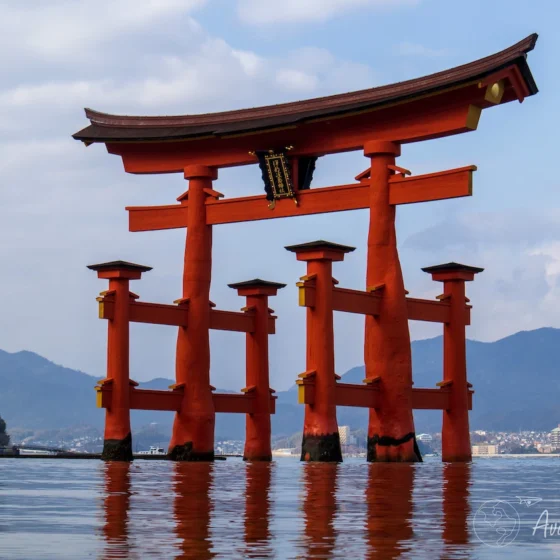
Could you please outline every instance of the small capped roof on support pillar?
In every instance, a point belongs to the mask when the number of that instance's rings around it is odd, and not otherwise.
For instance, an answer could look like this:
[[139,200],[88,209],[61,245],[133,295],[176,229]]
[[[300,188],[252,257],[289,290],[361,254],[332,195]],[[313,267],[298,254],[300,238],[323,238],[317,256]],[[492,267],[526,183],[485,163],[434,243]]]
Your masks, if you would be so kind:
[[94,271],[124,270],[139,272],[147,272],[153,269],[151,267],[120,260],[97,264],[89,265],[88,264],[87,268]]
[[286,250],[297,253],[299,252],[313,250],[327,250],[340,252],[345,253],[353,252],[355,249],[355,247],[339,244],[323,240],[318,240],[316,241],[288,246],[285,247]]
[[233,289],[252,288],[268,288],[281,289],[287,286],[286,284],[268,281],[257,278],[255,279],[236,283],[228,284],[228,288],[229,287]]
[[448,272],[467,272],[475,274],[483,272],[484,268],[475,267],[454,262],[451,262],[443,264],[422,268],[422,272],[423,271],[427,273]]

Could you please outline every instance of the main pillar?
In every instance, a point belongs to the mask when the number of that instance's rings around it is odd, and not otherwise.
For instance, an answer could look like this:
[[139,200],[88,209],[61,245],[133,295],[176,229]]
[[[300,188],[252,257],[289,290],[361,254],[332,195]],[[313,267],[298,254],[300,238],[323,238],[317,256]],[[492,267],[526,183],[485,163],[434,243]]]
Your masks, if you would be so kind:
[[104,440],[102,459],[110,461],[129,461],[133,459],[130,420],[130,386],[131,382],[129,374],[129,307],[131,296],[129,289],[129,281],[133,279],[140,279],[142,273],[152,268],[122,261],[111,262],[87,266],[98,273],[98,278],[109,279],[109,291],[105,294],[104,301],[113,305],[113,315],[108,322],[107,371],[106,383],[110,383],[112,388],[111,406],[106,409]]
[[363,146],[365,155],[371,158],[370,187],[370,213],[366,281],[368,290],[379,290],[383,297],[379,316],[365,315],[365,348],[364,353],[366,379],[378,379],[382,406],[377,409],[370,409],[367,450],[367,461],[406,462],[422,461],[416,442],[412,408],[412,366],[405,291],[396,242],[395,221],[396,207],[389,202],[389,180],[392,172],[389,166],[394,166],[396,156],[400,155],[400,146],[392,142],[372,141]]
[[257,279],[228,285],[232,288],[237,290],[239,295],[247,297],[246,313],[253,313],[255,324],[254,332],[248,332],[246,336],[246,391],[254,396],[255,409],[254,413],[246,415],[246,436],[243,460],[264,461],[271,461],[272,457],[271,448],[271,395],[269,379],[268,330],[269,316],[268,297],[276,295],[278,290],[287,285]]
[[181,197],[181,202],[187,204],[187,235],[184,262],[183,285],[183,302],[189,301],[188,327],[179,327],[176,355],[176,381],[178,385],[184,385],[184,396],[180,411],[176,413],[169,449],[169,459],[183,461],[212,461],[214,457],[214,438],[215,412],[210,381],[210,346],[209,341],[210,319],[210,291],[212,256],[212,228],[206,222],[206,197],[212,195],[212,181],[217,178],[217,171],[205,166],[193,165],[185,168],[185,178],[189,180],[189,188],[186,194]]
[[315,288],[315,300],[313,305],[307,308],[307,359],[305,376],[315,376],[315,395],[314,404],[305,404],[305,413],[301,459],[307,461],[330,461],[341,462],[342,458],[336,413],[336,379],[334,363],[333,294],[332,261],[343,261],[345,253],[352,252],[355,248],[320,240],[319,241],[286,247],[290,251],[296,253],[298,261],[307,261],[307,275],[302,280],[313,283]]
[[465,282],[474,280],[474,275],[481,272],[485,269],[454,263],[449,263],[421,269],[431,274],[433,280],[443,282],[444,286],[443,299],[450,302],[450,321],[444,324],[443,375],[443,383],[450,388],[450,408],[443,411],[442,446],[442,461],[449,462],[467,462],[472,460],[469,426],[469,387],[467,379],[466,360],[466,336],[467,314],[465,288]]

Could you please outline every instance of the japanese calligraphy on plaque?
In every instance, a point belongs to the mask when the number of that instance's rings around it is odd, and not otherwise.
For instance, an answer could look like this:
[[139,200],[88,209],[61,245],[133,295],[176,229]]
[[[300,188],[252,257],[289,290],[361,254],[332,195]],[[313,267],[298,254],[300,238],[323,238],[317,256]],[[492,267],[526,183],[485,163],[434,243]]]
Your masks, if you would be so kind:
[[292,198],[297,205],[291,175],[291,167],[287,157],[284,153],[264,152],[255,152],[259,160],[259,164],[265,186],[266,197],[269,202],[269,208],[273,209],[275,205],[276,200],[283,198]]

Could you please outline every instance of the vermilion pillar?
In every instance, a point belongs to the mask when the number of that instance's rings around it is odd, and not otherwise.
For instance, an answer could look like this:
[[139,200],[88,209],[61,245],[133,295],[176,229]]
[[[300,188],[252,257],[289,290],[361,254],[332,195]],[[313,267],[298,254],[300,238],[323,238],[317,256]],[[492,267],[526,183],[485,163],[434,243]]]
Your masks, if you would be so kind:
[[443,411],[442,446],[442,460],[449,462],[464,462],[472,460],[469,427],[468,406],[469,400],[466,364],[466,333],[467,315],[465,289],[465,282],[474,280],[475,274],[480,273],[483,269],[451,262],[446,264],[423,268],[423,272],[431,273],[433,280],[444,282],[444,292],[443,299],[450,302],[450,321],[444,324],[444,350],[443,381],[450,391],[450,408]]
[[389,166],[395,164],[395,157],[400,155],[400,146],[392,142],[374,141],[364,145],[364,154],[371,158],[370,187],[370,216],[366,281],[368,290],[379,290],[383,297],[379,316],[365,315],[365,365],[366,379],[378,378],[382,406],[370,410],[367,461],[402,461],[407,462],[422,461],[416,443],[412,407],[412,364],[405,289],[397,249],[395,226],[395,206],[389,203],[389,180],[392,173]]
[[176,414],[169,449],[169,455],[172,460],[194,461],[214,459],[214,437],[215,413],[210,382],[210,349],[209,340],[210,318],[210,286],[211,278],[212,228],[206,222],[206,197],[212,195],[212,181],[217,178],[217,171],[205,166],[193,165],[185,168],[185,178],[189,180],[189,188],[186,194],[180,199],[183,204],[187,204],[187,235],[184,262],[183,287],[183,301],[188,300],[189,309],[188,318],[188,327],[179,327],[176,358],[176,384],[184,384],[184,397],[180,411]]
[[244,452],[244,460],[267,461],[272,460],[271,447],[271,394],[269,382],[268,327],[270,313],[268,305],[268,297],[276,295],[278,290],[286,285],[257,279],[228,285],[237,290],[239,295],[247,297],[246,313],[253,313],[254,321],[254,331],[246,333],[246,386],[245,391],[254,396],[254,413],[246,415],[246,436]]
[[104,441],[102,459],[112,461],[132,461],[132,446],[130,420],[130,388],[129,365],[129,307],[131,296],[129,289],[129,280],[140,279],[142,273],[152,268],[122,261],[116,261],[89,266],[88,268],[98,273],[98,278],[109,279],[109,291],[105,293],[105,300],[113,303],[113,315],[108,322],[107,371],[107,379],[103,382],[111,384],[112,392],[111,405],[106,410]]
[[315,376],[315,397],[314,404],[306,404],[302,446],[301,460],[310,461],[342,461],[342,457],[336,413],[336,382],[334,360],[333,293],[332,261],[343,261],[345,254],[356,248],[320,240],[319,241],[286,247],[290,251],[296,253],[298,261],[307,261],[307,274],[304,281],[313,283],[315,287],[315,303],[307,309],[307,363],[305,376]]

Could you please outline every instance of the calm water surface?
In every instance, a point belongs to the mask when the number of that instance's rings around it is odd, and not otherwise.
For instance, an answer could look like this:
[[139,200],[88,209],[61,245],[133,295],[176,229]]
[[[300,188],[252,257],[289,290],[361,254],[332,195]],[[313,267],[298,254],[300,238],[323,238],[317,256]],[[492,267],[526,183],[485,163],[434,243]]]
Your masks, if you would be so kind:
[[[362,459],[348,459],[342,465],[306,464],[287,458],[268,464],[249,464],[236,459],[207,464],[136,461],[132,465],[76,460],[0,460],[0,559],[99,558],[429,558],[502,558],[531,559],[560,557],[560,458],[512,459],[480,459],[469,465],[444,465],[433,459],[418,465],[368,464]],[[546,511],[549,519],[545,535]]]

